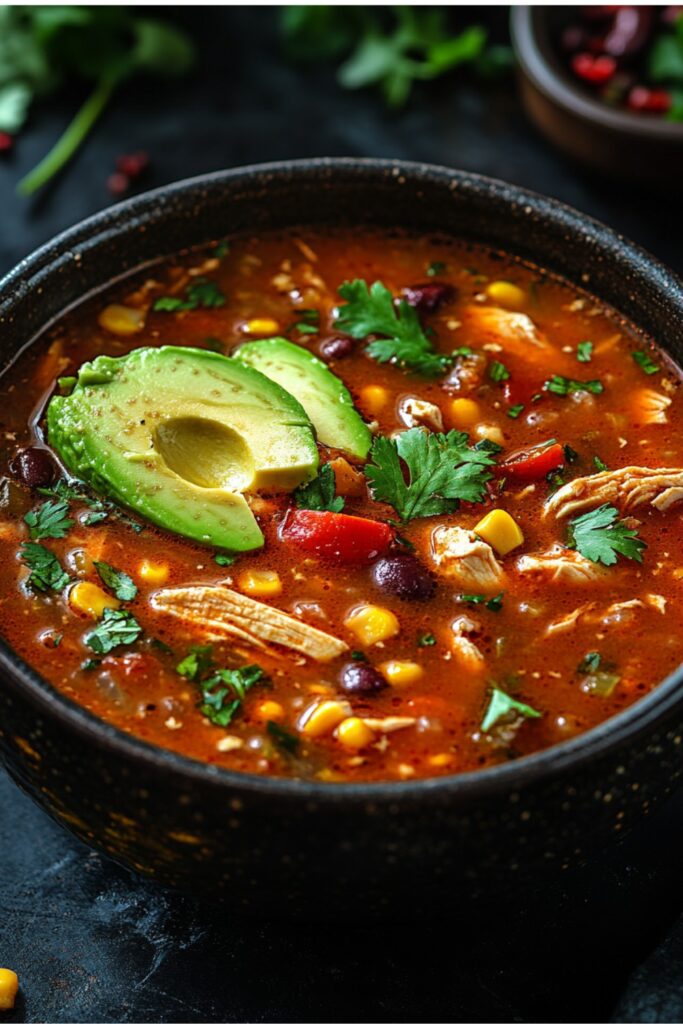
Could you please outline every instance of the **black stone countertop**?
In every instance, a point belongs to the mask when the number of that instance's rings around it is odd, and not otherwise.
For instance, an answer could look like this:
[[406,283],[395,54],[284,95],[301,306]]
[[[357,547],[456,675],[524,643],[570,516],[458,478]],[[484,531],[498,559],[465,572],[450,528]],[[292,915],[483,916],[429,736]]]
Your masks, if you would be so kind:
[[[357,927],[244,921],[139,880],[82,846],[43,814],[0,773],[0,964],[18,970],[23,992],[8,1021],[561,1021],[683,1021],[683,927],[676,922],[682,908],[683,793],[650,818],[626,841],[553,889],[522,895],[520,910],[473,921],[466,907],[461,918],[430,925],[367,926],[359,905]],[[612,225],[682,272],[683,254],[670,197],[591,178],[553,151],[526,122],[510,82],[483,90],[450,79],[424,90],[398,115],[387,113],[372,94],[340,92],[329,69],[305,71],[287,66],[278,54],[270,9],[180,8],[180,15],[202,46],[200,72],[178,86],[137,81],[122,91],[66,174],[32,205],[15,199],[12,185],[46,150],[80,98],[76,92],[38,110],[12,158],[0,160],[0,273],[47,238],[109,202],[104,183],[118,153],[146,149],[154,162],[144,187],[219,168],[273,159],[322,155],[365,155],[423,160],[479,171],[555,196]],[[503,8],[461,13],[462,20],[484,19],[502,33]]]

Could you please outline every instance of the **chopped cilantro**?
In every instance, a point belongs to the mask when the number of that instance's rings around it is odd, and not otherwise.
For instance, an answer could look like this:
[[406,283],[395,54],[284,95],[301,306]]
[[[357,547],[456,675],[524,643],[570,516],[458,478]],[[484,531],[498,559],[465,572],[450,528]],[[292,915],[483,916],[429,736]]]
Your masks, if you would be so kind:
[[428,337],[423,330],[416,310],[402,298],[396,306],[392,293],[378,280],[369,288],[365,280],[357,279],[341,284],[339,294],[347,303],[338,308],[337,327],[356,338],[363,339],[371,335],[381,336],[367,344],[366,350],[369,356],[381,363],[392,362],[404,369],[411,370],[426,376],[439,376],[452,364],[452,357],[435,352]]
[[294,755],[298,752],[300,745],[300,739],[294,734],[285,729],[276,722],[271,720],[266,723],[266,729],[269,735],[277,747],[287,754]]
[[105,510],[90,512],[83,520],[83,524],[88,527],[93,526],[107,519],[109,513]]
[[197,278],[185,288],[184,297],[176,296],[162,296],[155,301],[152,307],[154,311],[165,312],[174,312],[192,310],[199,308],[215,308],[225,306],[226,298],[217,284],[205,278]]
[[601,655],[597,652],[593,651],[586,654],[577,667],[577,672],[585,675],[596,671],[599,667],[601,663]]
[[565,460],[567,464],[571,464],[575,462],[579,459],[579,453],[566,443],[564,446],[564,454]]
[[96,628],[88,633],[85,638],[86,644],[98,654],[106,654],[121,645],[128,645],[134,643],[142,633],[142,627],[128,610],[106,608],[102,618]]
[[593,348],[593,342],[587,340],[579,343],[577,347],[577,360],[582,363],[586,363],[591,361]]
[[108,563],[103,561],[94,561],[94,565],[101,579],[106,586],[113,591],[116,597],[123,601],[130,601],[134,599],[138,592],[138,588],[131,578],[125,572],[116,569]]
[[606,464],[597,454],[594,458],[594,465],[600,472],[607,471],[608,468]]
[[436,638],[433,633],[426,633],[419,636],[417,640],[417,647],[426,647],[433,646],[437,643]]
[[524,409],[524,404],[520,403],[510,407],[507,413],[509,417],[514,419],[518,418],[521,413]]
[[459,595],[458,600],[463,603],[477,605],[482,604],[488,611],[498,612],[502,609],[504,592],[502,592],[495,596],[490,598],[483,594],[463,594]]
[[638,538],[637,531],[628,529],[626,525],[618,519],[618,510],[610,504],[605,504],[570,521],[568,531],[569,537],[568,544],[589,560],[609,566],[615,563],[619,554],[634,561],[642,562],[642,550],[647,546],[644,541]]
[[546,481],[549,486],[548,494],[551,495],[555,493],[565,482],[563,471],[562,469],[557,469],[549,472],[546,476]]
[[451,351],[451,355],[456,358],[463,358],[474,355],[474,351],[471,347],[467,346],[461,346]]
[[230,250],[230,244],[227,240],[223,240],[217,244],[212,253],[213,257],[218,259],[222,259],[229,254]]
[[64,570],[55,554],[44,546],[33,542],[26,542],[21,545],[20,552],[21,561],[31,570],[27,582],[32,589],[43,592],[50,590],[61,592],[71,580]]
[[636,363],[648,376],[659,372],[659,367],[645,351],[633,351],[631,354],[633,359]]
[[248,690],[263,678],[263,670],[258,665],[247,665],[236,669],[219,669],[208,678],[199,682],[202,698],[198,708],[213,724],[224,727],[230,724],[235,714],[240,708]]
[[307,309],[302,309],[297,311],[300,318],[294,325],[301,334],[315,334],[319,333],[320,325],[320,315],[319,310],[312,308]]
[[73,520],[68,517],[69,509],[68,502],[61,498],[54,500],[48,500],[26,514],[24,520],[29,528],[29,535],[32,540],[51,538],[62,538],[66,535],[73,524]]
[[190,648],[188,655],[176,666],[176,672],[189,680],[194,681],[212,669],[214,664],[213,659],[213,647],[210,645],[195,645]]
[[335,496],[336,481],[334,472],[331,466],[327,463],[320,467],[317,477],[308,483],[300,486],[293,492],[297,507],[320,511],[326,511],[341,512],[344,507],[344,498],[340,496]]
[[492,687],[491,696],[481,726],[481,732],[487,733],[505,717],[511,713],[526,718],[541,718],[541,713],[530,706],[516,700],[497,687]]
[[368,658],[364,651],[360,650],[355,650],[350,653],[351,659],[355,661],[366,662],[368,661]]
[[[453,512],[461,501],[480,502],[484,499],[486,482],[493,477],[488,468],[495,462],[489,447],[468,447],[468,434],[454,430],[446,434],[427,434],[419,428],[413,428],[402,433],[395,439],[376,437],[371,450],[371,462],[364,468],[375,500],[384,501],[393,506],[404,522],[413,518],[430,516]],[[404,465],[408,471],[408,483],[404,477]]]
[[492,362],[489,368],[489,376],[491,380],[497,383],[500,383],[510,378],[510,373],[506,366],[501,362],[496,360]]
[[441,261],[433,261],[429,263],[426,271],[427,277],[433,277],[438,276],[446,272],[447,268],[446,264]]
[[231,554],[223,553],[217,553],[214,557],[215,562],[220,566],[224,567],[231,566],[236,560],[236,556]]
[[569,378],[558,375],[554,375],[544,383],[544,389],[557,395],[564,396],[577,392],[581,392],[585,391],[594,394],[601,394],[604,390],[604,386],[600,380],[593,380],[583,381]]
[[101,659],[93,658],[89,658],[82,661],[79,667],[81,671],[93,671],[101,665]]

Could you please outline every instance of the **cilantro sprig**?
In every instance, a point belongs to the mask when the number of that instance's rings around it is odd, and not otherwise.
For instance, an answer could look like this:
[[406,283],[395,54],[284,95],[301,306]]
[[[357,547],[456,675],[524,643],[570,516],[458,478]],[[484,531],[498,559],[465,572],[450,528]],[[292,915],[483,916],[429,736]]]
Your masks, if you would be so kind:
[[103,561],[94,561],[94,565],[102,581],[108,588],[112,590],[117,598],[122,601],[130,601],[134,599],[138,593],[138,589],[131,577],[121,570],[118,570],[108,563]]
[[69,502],[59,497],[55,500],[48,500],[26,514],[24,520],[28,527],[31,540],[37,540],[50,538],[59,539],[66,535],[73,524],[73,520],[69,518]]
[[650,375],[656,374],[660,369],[657,363],[653,361],[647,352],[638,350],[631,352],[631,356],[636,363],[645,374]]
[[[371,452],[371,459],[365,470],[375,500],[384,501],[393,506],[403,521],[453,512],[461,501],[480,502],[484,499],[486,482],[493,477],[487,468],[494,464],[494,451],[487,445],[469,447],[467,433],[453,430],[446,434],[440,433],[428,434],[419,428],[413,428],[392,439],[380,436],[375,438]],[[404,474],[404,466],[408,474],[407,483]]]
[[335,475],[331,466],[327,463],[321,466],[317,476],[307,484],[300,486],[293,492],[297,507],[311,510],[341,512],[345,503],[343,497],[335,495],[336,483]]
[[544,383],[544,390],[560,396],[566,396],[573,393],[580,392],[589,392],[593,394],[601,394],[604,390],[604,386],[600,380],[589,380],[585,381],[569,378],[559,375],[554,375]]
[[339,307],[336,324],[341,330],[357,339],[364,339],[371,335],[381,336],[367,344],[366,351],[370,357],[381,363],[391,362],[403,369],[410,370],[425,376],[438,376],[452,365],[452,357],[437,353],[423,330],[416,310],[403,299],[395,303],[392,293],[381,281],[375,281],[370,288],[365,280],[358,279],[341,284],[339,294],[346,304]]
[[156,299],[153,305],[153,310],[157,312],[167,312],[190,311],[199,308],[218,308],[225,305],[226,299],[224,294],[216,283],[204,278],[197,278],[185,288],[184,297],[176,296],[162,296]]
[[491,691],[491,695],[481,725],[481,731],[487,733],[505,718],[512,715],[523,718],[541,718],[541,713],[532,707],[515,699],[499,688],[494,686]]
[[491,612],[501,612],[503,604],[504,592],[500,593],[492,597],[482,594],[462,594],[458,596],[458,602],[474,605],[481,605]]
[[570,521],[568,532],[568,545],[593,562],[609,566],[614,565],[619,555],[634,561],[642,562],[642,551],[648,546],[639,538],[636,530],[629,529],[618,517],[618,510],[610,504],[604,504]]
[[102,618],[96,627],[85,636],[85,643],[97,654],[107,654],[120,645],[130,645],[138,639],[142,632],[142,628],[130,611],[122,609],[105,608]]
[[21,545],[20,552],[21,561],[31,570],[27,582],[31,589],[42,592],[52,591],[61,592],[69,584],[70,578],[61,565],[56,555],[51,551],[42,545],[34,542],[26,542]]
[[187,656],[175,667],[178,674],[188,679],[199,687],[201,695],[199,706],[200,712],[214,724],[223,727],[227,727],[241,707],[247,693],[257,682],[265,682],[266,678],[261,668],[256,665],[248,665],[233,669],[217,669],[213,657],[213,649],[211,645],[196,645],[191,647]]

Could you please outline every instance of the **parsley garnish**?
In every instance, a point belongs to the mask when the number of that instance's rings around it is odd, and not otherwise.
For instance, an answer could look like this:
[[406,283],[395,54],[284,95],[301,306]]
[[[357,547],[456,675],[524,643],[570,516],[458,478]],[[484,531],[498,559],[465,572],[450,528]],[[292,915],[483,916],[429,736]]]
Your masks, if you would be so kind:
[[506,366],[501,362],[496,360],[492,362],[489,368],[489,376],[491,380],[497,383],[500,383],[510,378],[510,373]]
[[62,538],[66,535],[73,524],[73,520],[68,518],[69,506],[66,500],[60,498],[55,500],[45,502],[25,515],[24,520],[29,528],[29,533],[32,540],[51,538]]
[[210,671],[214,664],[212,655],[213,651],[212,645],[196,645],[191,647],[188,654],[176,667],[176,672],[182,676],[193,681]]
[[427,276],[430,277],[438,276],[446,272],[447,268],[446,264],[441,261],[433,261],[429,263],[426,272]]
[[328,463],[322,465],[316,478],[304,485],[300,486],[293,492],[297,507],[320,511],[341,512],[344,507],[344,498],[340,496],[335,496],[336,481],[334,471]]
[[656,373],[659,371],[659,367],[645,351],[633,351],[631,354],[633,359],[636,363],[648,376]]
[[95,629],[86,635],[85,640],[86,644],[98,654],[106,654],[121,645],[128,645],[134,643],[142,633],[142,627],[128,610],[105,608],[103,617]]
[[236,556],[224,553],[217,553],[214,557],[215,562],[220,566],[224,567],[231,566],[236,560]]
[[544,389],[560,396],[565,396],[575,392],[587,391],[593,394],[601,394],[604,390],[604,386],[600,380],[595,380],[583,381],[569,378],[558,375],[554,375],[544,383]]
[[613,565],[617,560],[618,554],[635,561],[642,562],[642,551],[647,545],[638,536],[636,530],[630,530],[618,517],[618,510],[610,504],[605,504],[571,521],[569,525],[569,547],[574,548],[582,555],[595,563],[601,563],[607,566]]
[[21,545],[20,556],[23,563],[28,566],[31,571],[27,582],[32,589],[43,592],[50,590],[61,592],[71,580],[54,553],[42,545],[31,542],[26,542]]
[[266,723],[266,729],[276,746],[286,753],[294,756],[298,751],[300,746],[300,740],[297,736],[281,727],[277,722],[271,720]]
[[[484,499],[486,482],[493,477],[487,469],[495,461],[489,447],[480,446],[468,447],[468,434],[454,430],[447,433],[427,434],[418,427],[401,433],[395,440],[379,436],[373,442],[370,462],[365,469],[375,500],[384,501],[393,506],[404,522],[415,517],[425,517],[453,512],[461,501],[480,502]],[[408,471],[408,484],[404,479],[403,463]]]
[[495,596],[490,598],[483,594],[465,594],[459,595],[458,600],[463,603],[477,605],[482,604],[488,611],[499,612],[502,608],[504,591]]
[[481,731],[485,733],[489,731],[511,712],[526,718],[541,718],[541,713],[530,706],[516,700],[497,687],[492,687],[491,696],[481,726]]
[[229,725],[236,713],[240,708],[248,690],[263,678],[263,670],[258,665],[249,665],[234,669],[220,669],[206,679],[200,681],[202,699],[199,705],[200,710],[213,724],[223,727]]
[[116,569],[108,563],[103,561],[94,561],[94,565],[101,579],[105,585],[113,591],[116,597],[123,601],[130,601],[134,599],[137,594],[138,590],[136,585],[131,578],[124,572]]
[[509,417],[514,419],[518,418],[521,413],[524,409],[524,404],[519,403],[510,407],[507,413]]
[[402,298],[396,306],[392,293],[378,280],[369,288],[365,280],[357,279],[341,284],[339,294],[347,303],[338,308],[337,325],[340,329],[355,338],[363,339],[371,335],[381,335],[380,339],[371,341],[365,348],[369,356],[381,363],[392,362],[404,369],[412,370],[427,376],[441,375],[452,363],[452,357],[436,353],[421,326],[416,310]]
[[591,361],[593,348],[593,343],[587,340],[579,343],[577,347],[577,360],[582,363],[586,363]]
[[592,651],[586,654],[577,667],[577,672],[581,674],[587,674],[595,672],[599,667],[601,663],[601,655],[597,652]]
[[152,307],[154,311],[169,312],[174,312],[192,310],[199,308],[217,308],[225,305],[226,298],[216,283],[204,278],[197,278],[185,288],[184,297],[174,296],[162,296],[155,301]]
[[436,638],[433,633],[426,633],[419,636],[417,640],[417,647],[426,647],[433,646],[437,643]]

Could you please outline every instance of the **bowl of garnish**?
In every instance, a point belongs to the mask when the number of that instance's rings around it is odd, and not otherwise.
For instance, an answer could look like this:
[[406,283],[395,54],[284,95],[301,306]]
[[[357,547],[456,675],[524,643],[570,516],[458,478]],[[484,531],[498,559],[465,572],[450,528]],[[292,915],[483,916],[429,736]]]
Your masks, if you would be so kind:
[[593,6],[576,7],[512,7],[511,34],[518,65],[521,93],[525,108],[537,127],[559,148],[586,165],[621,180],[643,183],[665,182],[680,188],[683,178],[683,10],[679,7]]

